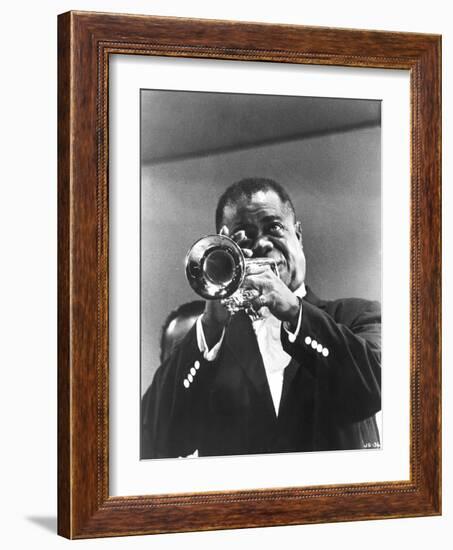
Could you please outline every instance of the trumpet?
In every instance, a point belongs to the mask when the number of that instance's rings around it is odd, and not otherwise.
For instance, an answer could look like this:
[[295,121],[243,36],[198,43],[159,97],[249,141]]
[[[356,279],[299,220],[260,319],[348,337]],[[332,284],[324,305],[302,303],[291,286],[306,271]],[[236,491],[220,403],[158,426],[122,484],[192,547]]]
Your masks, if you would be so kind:
[[277,276],[279,276],[277,263],[271,258],[246,258],[237,243],[227,236],[215,234],[203,237],[195,242],[188,251],[185,260],[185,267],[186,277],[193,290],[199,295],[208,300],[220,300],[229,312],[233,314],[244,309],[253,320],[260,319],[260,315],[253,307],[252,302],[257,296],[257,291],[242,288],[243,283],[246,276],[252,266],[269,266]]

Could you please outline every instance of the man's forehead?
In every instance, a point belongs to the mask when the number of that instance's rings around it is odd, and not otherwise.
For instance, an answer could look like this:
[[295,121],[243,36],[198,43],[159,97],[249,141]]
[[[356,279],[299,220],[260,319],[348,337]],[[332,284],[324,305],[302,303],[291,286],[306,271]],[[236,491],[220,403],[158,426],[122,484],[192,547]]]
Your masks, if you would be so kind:
[[250,215],[263,215],[261,216],[273,215],[281,217],[285,217],[291,213],[291,210],[287,204],[283,203],[277,193],[272,190],[260,190],[248,197],[244,195],[235,201],[227,203],[224,209],[224,219],[225,221]]

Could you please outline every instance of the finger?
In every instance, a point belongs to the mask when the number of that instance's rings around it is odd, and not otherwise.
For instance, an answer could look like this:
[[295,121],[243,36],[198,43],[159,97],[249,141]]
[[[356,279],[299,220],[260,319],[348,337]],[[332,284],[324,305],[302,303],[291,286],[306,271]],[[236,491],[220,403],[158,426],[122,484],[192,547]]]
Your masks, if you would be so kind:
[[258,290],[254,289],[247,289],[243,294],[245,299],[249,300],[250,302],[254,300],[260,296],[260,292]]
[[252,240],[249,238],[244,230],[240,230],[231,235],[231,239],[235,241],[242,249],[250,249],[250,248],[252,244]]
[[267,301],[265,296],[263,295],[259,295],[259,296],[252,300],[251,303],[252,306],[255,311],[258,311],[263,307],[267,305]]
[[248,262],[246,265],[246,276],[252,276],[264,274],[268,269],[268,267],[264,265],[259,265],[252,263]]
[[244,230],[239,230],[231,235],[232,240],[233,240],[238,243],[244,240],[246,240],[246,234]]
[[233,240],[242,248],[249,248],[252,243],[251,239],[247,236],[245,230],[241,230],[231,235],[232,240]]
[[229,231],[227,226],[225,225],[223,225],[219,232],[219,235],[228,236],[229,236]]
[[247,290],[252,289],[261,291],[261,286],[259,285],[259,281],[253,276],[246,276],[242,284],[243,288]]
[[260,295],[267,289],[265,281],[260,278],[260,274],[246,276],[242,284],[244,289],[248,290],[252,289],[253,290],[257,290]]
[[271,269],[269,265],[267,264],[263,264],[252,262],[247,262],[246,269],[246,274],[249,275],[267,274],[271,273]]
[[241,249],[243,253],[246,258],[251,258],[253,255],[253,250],[247,247],[250,245],[251,241],[247,236],[245,230],[241,230],[233,234],[229,237],[236,242],[236,243]]

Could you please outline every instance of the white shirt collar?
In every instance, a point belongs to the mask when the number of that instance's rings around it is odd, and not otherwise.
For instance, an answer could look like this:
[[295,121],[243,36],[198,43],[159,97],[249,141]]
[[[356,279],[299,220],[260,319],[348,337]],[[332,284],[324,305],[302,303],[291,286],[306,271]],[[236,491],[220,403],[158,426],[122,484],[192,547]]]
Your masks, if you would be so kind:
[[307,293],[304,281],[294,292],[295,295],[301,298],[304,298]]

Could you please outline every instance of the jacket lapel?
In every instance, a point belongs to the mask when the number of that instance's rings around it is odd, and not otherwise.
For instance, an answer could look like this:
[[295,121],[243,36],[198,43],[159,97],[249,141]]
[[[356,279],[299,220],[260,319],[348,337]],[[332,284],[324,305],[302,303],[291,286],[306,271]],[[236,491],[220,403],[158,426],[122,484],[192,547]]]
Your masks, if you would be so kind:
[[[277,420],[264,366],[251,320],[245,312],[239,312],[232,317],[225,334],[226,352],[225,362],[229,363],[233,361],[240,366],[262,400],[266,410],[274,421]],[[293,358],[285,370],[279,413],[285,405],[292,383],[300,367],[300,366]],[[307,294],[303,299],[321,309],[326,309],[326,303],[320,299],[307,286]]]

